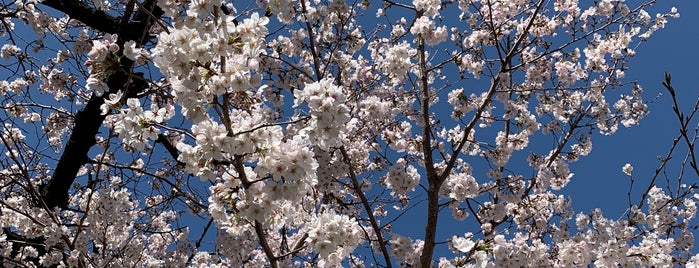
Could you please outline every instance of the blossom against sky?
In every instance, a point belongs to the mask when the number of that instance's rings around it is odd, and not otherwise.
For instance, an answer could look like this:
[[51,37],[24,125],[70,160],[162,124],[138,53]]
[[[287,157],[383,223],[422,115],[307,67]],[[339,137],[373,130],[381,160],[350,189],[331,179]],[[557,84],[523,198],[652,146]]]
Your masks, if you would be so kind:
[[[9,201],[1,203],[4,231],[21,250],[1,252],[17,261],[67,262],[75,267],[85,259],[95,263],[190,262],[205,265],[222,261],[255,266],[289,266],[293,263],[324,266],[359,261],[417,265],[493,262],[497,266],[512,266],[525,261],[562,266],[593,262],[598,266],[688,264],[690,245],[675,240],[691,240],[689,220],[695,217],[697,196],[674,193],[697,179],[680,171],[682,152],[676,152],[667,171],[659,176],[668,188],[648,187],[653,171],[679,129],[661,82],[666,71],[673,75],[682,111],[689,111],[697,96],[687,71],[697,58],[674,44],[693,45],[696,33],[670,31],[696,25],[696,3],[662,2],[646,11],[616,0],[579,1],[460,1],[419,0],[373,6],[368,2],[322,1],[270,1],[238,6],[216,0],[195,0],[190,2],[156,1],[161,10],[147,14],[139,9],[139,16],[164,16],[156,25],[135,16],[133,24],[142,26],[140,35],[95,23],[96,30],[39,12],[31,2],[2,3],[1,15],[23,17],[29,45],[15,45],[25,33],[17,29],[2,50],[8,81],[1,81],[3,142],[5,156],[1,180],[9,186],[0,189]],[[116,14],[132,12],[133,2],[90,2],[81,8],[109,9]],[[647,192],[645,209],[632,208],[639,195]],[[89,241],[79,248],[62,244],[62,240]],[[48,31],[54,42],[30,41]],[[31,58],[19,53],[31,46],[40,53]],[[36,237],[47,246],[36,248],[25,242]],[[52,49],[53,45],[75,44],[71,50]],[[31,162],[31,171],[16,172]],[[84,23],[105,18],[81,18]],[[656,32],[649,42],[638,42]],[[605,246],[625,249],[611,252]],[[166,254],[155,248],[175,250]],[[65,117],[61,125],[53,117]]]

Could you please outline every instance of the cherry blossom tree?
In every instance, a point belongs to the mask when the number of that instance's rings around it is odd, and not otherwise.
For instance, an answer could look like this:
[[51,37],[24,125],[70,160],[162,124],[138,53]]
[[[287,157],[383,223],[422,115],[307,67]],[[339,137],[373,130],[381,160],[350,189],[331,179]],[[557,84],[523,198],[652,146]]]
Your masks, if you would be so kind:
[[[110,266],[329,267],[368,267],[665,266],[699,264],[699,255],[693,255],[697,193],[695,183],[682,180],[690,173],[699,176],[693,148],[697,137],[695,108],[680,107],[668,74],[664,84],[674,102],[680,133],[642,195],[630,199],[625,216],[614,220],[599,211],[573,211],[570,197],[559,193],[574,177],[570,164],[590,153],[594,136],[615,134],[619,126],[632,127],[649,112],[641,86],[625,79],[635,47],[680,14],[674,8],[658,15],[647,12],[656,1],[578,0],[343,1],[329,0],[302,1],[132,0],[125,1],[19,0],[0,4],[2,50],[0,176],[0,260],[3,266],[98,267]],[[679,147],[687,147],[680,176],[665,184],[657,179]],[[444,224],[467,225],[470,231],[456,233]],[[634,182],[633,166],[627,165],[619,169]],[[415,232],[396,232],[399,225],[411,225]],[[404,215],[420,212],[420,221]]]

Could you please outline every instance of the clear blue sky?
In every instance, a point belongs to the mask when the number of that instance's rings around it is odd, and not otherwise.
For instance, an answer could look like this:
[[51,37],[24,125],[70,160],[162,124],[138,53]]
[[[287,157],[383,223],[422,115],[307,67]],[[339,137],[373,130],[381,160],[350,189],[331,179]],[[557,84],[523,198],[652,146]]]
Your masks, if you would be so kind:
[[[572,165],[571,169],[576,174],[567,191],[573,198],[573,204],[576,210],[587,211],[597,207],[606,208],[606,217],[614,218],[622,214],[627,204],[628,179],[621,171],[621,167],[628,162],[634,166],[635,189],[636,193],[646,186],[659,164],[657,156],[666,154],[673,139],[677,136],[679,123],[672,110],[672,104],[670,96],[662,85],[664,71],[670,73],[681,104],[687,113],[699,95],[699,86],[696,81],[699,74],[696,64],[699,60],[697,53],[699,41],[699,1],[659,1],[652,10],[668,10],[673,6],[677,7],[681,15],[679,19],[671,19],[665,28],[658,31],[646,42],[637,47],[637,53],[629,65],[631,69],[627,71],[627,79],[637,81],[645,90],[645,99],[650,102],[660,93],[664,94],[649,105],[650,114],[637,126],[627,129],[622,127],[614,136],[593,136],[593,150],[589,156]],[[679,166],[675,164],[668,169],[670,176],[676,177]],[[675,156],[675,160],[682,158],[687,150],[681,150]],[[696,176],[688,175],[687,182],[698,182]],[[638,195],[634,202],[638,202]]]

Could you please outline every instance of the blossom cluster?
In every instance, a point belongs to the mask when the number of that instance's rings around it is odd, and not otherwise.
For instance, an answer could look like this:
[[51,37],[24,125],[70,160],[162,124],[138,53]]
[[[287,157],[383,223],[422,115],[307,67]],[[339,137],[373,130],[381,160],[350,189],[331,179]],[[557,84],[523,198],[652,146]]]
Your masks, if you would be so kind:
[[411,165],[410,166],[404,158],[399,158],[394,165],[391,166],[387,175],[384,181],[387,187],[392,190],[392,194],[397,195],[405,195],[414,190],[420,181],[420,176],[417,169]]
[[346,97],[341,87],[334,85],[331,79],[325,78],[320,81],[308,84],[303,89],[295,92],[295,107],[304,102],[308,105],[310,112],[311,119],[305,131],[314,144],[318,146],[322,149],[327,149],[341,146],[347,128],[347,124],[350,120],[348,107],[344,104]]
[[306,226],[308,234],[308,239],[311,246],[321,256],[321,262],[318,264],[322,267],[336,267],[346,257],[353,252],[359,243],[362,231],[359,225],[354,219],[350,219],[347,215],[340,215],[330,212],[318,214]]
[[[158,139],[158,136],[161,132],[154,124],[163,122],[166,109],[155,106],[150,110],[144,111],[138,99],[129,97],[126,101],[127,107],[116,114],[111,115],[106,119],[110,124],[119,138],[128,146],[139,151],[143,151],[149,140],[154,141]],[[111,95],[113,102],[118,102],[121,97],[120,94]],[[107,107],[110,101],[106,101],[101,112],[105,113],[108,109]]]
[[87,78],[85,87],[89,90],[93,91],[96,96],[102,96],[104,93],[110,91],[107,82],[109,74],[107,71],[114,62],[113,56],[120,48],[117,42],[118,35],[106,35],[103,40],[99,41],[97,40],[93,40],[91,50],[87,53],[89,60],[84,64],[88,66],[90,73],[90,77]]
[[405,78],[406,74],[410,71],[413,65],[411,58],[416,54],[416,50],[407,42],[403,42],[393,45],[383,45],[377,50],[377,54],[374,56],[379,64],[379,68],[387,75],[391,77],[391,81],[396,84],[402,82]]

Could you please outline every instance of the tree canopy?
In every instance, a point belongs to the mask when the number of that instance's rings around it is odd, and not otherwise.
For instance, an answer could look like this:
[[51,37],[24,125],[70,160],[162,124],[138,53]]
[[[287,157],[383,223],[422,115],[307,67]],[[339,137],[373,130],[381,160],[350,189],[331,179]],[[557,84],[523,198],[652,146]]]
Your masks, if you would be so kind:
[[[515,0],[314,1],[132,0],[124,1],[20,0],[0,3],[1,66],[0,71],[0,196],[0,262],[3,266],[32,267],[178,266],[261,267],[463,267],[698,266],[693,234],[696,227],[696,183],[684,177],[699,175],[694,153],[697,131],[693,121],[697,108],[680,107],[669,74],[663,84],[673,102],[679,133],[662,163],[640,196],[629,197],[628,209],[622,218],[606,218],[601,210],[573,211],[570,197],[560,193],[575,178],[570,164],[590,154],[595,136],[615,134],[620,126],[633,127],[649,112],[642,86],[626,78],[637,46],[679,15],[675,7],[655,15],[647,11],[656,1],[592,0]],[[686,148],[681,175],[671,181],[656,180],[679,146]],[[634,177],[632,165],[619,167],[628,177]],[[398,232],[396,226],[410,226],[415,232]],[[424,215],[418,219],[405,214],[417,211]],[[457,232],[446,226],[463,226]]]

